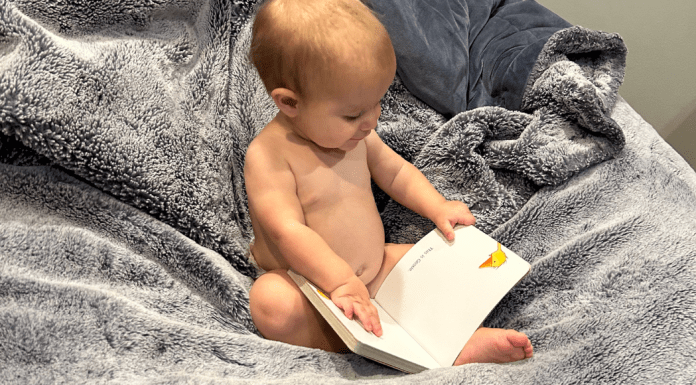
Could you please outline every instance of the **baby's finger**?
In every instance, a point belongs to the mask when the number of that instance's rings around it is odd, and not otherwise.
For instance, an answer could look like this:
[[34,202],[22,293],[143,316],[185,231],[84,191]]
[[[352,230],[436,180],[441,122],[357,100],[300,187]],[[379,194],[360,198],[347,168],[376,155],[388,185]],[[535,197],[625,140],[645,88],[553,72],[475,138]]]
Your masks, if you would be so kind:
[[366,312],[360,305],[356,305],[355,308],[355,315],[357,319],[365,330],[369,332],[371,332],[373,328],[372,323],[369,316],[368,316]]
[[381,328],[381,323],[377,317],[376,322],[373,327],[373,331],[372,331],[377,337],[381,337],[383,333],[382,326]]
[[349,319],[353,319],[354,313],[354,306],[352,302],[348,300],[344,299],[339,299],[334,301],[335,304],[343,311],[345,316]]
[[360,308],[360,313],[358,314],[356,309],[356,314],[362,323],[365,330],[374,334],[378,337],[382,335],[382,330],[380,321],[376,309],[371,303],[364,308]]
[[465,207],[464,211],[461,213],[457,221],[458,223],[469,226],[469,225],[473,225],[476,223],[476,219],[473,215],[469,210],[469,209]]
[[468,225],[472,225],[476,223],[476,219],[471,212],[469,208],[466,204],[462,203],[458,206],[458,214],[457,223]]
[[452,225],[449,220],[445,220],[438,224],[437,225],[437,226],[446,238],[447,240],[452,241],[454,238],[454,231]]

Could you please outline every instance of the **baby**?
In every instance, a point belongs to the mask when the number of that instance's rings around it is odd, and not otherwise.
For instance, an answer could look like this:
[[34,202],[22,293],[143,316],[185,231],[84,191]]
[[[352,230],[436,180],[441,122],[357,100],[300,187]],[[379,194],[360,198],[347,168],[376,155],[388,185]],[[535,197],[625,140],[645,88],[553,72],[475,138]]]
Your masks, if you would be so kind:
[[[446,200],[417,169],[384,144],[374,130],[380,116],[380,102],[395,77],[396,59],[388,33],[367,7],[357,0],[270,0],[260,8],[254,24],[250,56],[279,112],[251,143],[246,154],[245,179],[255,240],[250,249],[250,259],[266,272],[255,281],[249,294],[252,319],[262,335],[273,340],[331,351],[342,351],[346,347],[285,272],[291,268],[321,288],[348,318],[357,318],[366,330],[381,337],[382,331],[376,310],[370,301],[389,272],[412,245],[385,244],[384,231],[371,188],[371,180],[398,202],[432,221],[450,239],[454,238],[453,225],[473,225],[475,220],[465,203]],[[532,356],[532,346],[526,335],[512,330],[480,328],[463,348],[455,363],[516,361]]]

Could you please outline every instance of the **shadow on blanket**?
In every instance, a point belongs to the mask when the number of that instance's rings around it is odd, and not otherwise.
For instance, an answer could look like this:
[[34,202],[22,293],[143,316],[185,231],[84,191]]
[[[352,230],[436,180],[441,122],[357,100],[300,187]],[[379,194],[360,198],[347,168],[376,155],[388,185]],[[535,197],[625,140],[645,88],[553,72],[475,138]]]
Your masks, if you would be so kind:
[[[249,316],[247,291],[256,273],[244,256],[251,234],[241,170],[246,145],[276,112],[246,58],[253,1],[130,1],[117,4],[57,3],[0,0],[0,305],[0,382],[287,382],[320,383],[367,379],[404,383],[489,383],[687,382],[696,380],[694,364],[695,336],[696,175],[618,95],[626,52],[619,37],[576,27],[556,31],[544,45],[527,80],[520,111],[488,106],[459,114],[449,120],[413,96],[397,78],[383,101],[383,114],[378,131],[387,144],[418,166],[444,195],[468,202],[483,228],[533,264],[531,274],[504,299],[485,322],[488,326],[516,328],[528,334],[535,345],[535,358],[511,365],[475,364],[406,376],[351,354],[339,355],[277,343],[258,337]],[[434,227],[376,191],[389,241],[412,241]]]

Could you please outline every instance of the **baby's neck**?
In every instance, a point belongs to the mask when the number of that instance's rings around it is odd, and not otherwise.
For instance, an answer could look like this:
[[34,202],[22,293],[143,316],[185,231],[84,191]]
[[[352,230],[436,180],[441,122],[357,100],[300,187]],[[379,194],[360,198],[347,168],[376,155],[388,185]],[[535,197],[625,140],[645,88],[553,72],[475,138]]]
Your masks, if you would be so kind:
[[319,145],[302,135],[301,131],[295,128],[293,120],[281,112],[278,112],[272,123],[275,123],[278,129],[284,132],[288,140],[298,144],[305,145],[314,152],[324,154],[332,158],[337,162],[343,159],[347,151],[336,148],[326,148]]

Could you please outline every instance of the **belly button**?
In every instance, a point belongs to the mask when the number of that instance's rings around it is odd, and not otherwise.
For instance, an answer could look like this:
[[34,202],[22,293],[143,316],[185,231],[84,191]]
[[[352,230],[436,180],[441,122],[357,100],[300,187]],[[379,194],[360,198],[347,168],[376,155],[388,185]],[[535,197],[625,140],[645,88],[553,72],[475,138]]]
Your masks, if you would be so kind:
[[362,266],[355,272],[356,276],[360,277],[364,272],[365,268],[366,267]]

